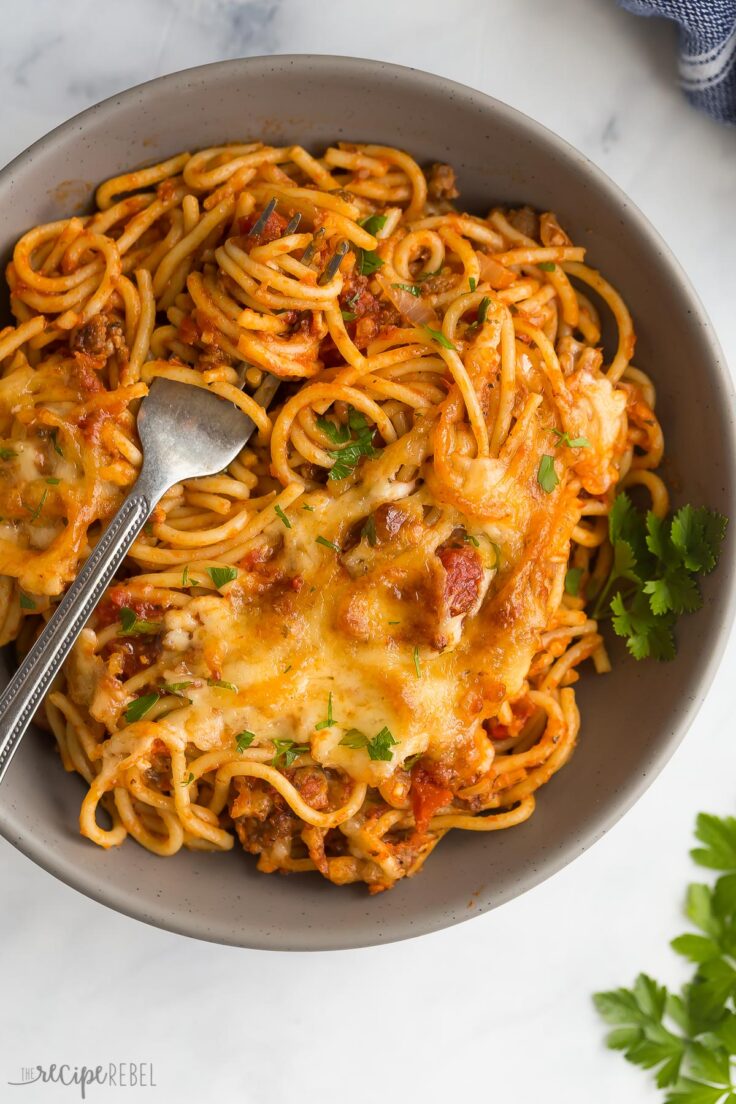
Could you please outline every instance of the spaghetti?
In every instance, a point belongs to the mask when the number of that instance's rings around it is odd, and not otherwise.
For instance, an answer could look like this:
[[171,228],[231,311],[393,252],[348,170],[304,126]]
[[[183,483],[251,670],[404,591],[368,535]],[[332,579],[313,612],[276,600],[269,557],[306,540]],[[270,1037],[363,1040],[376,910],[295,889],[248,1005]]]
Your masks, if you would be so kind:
[[[495,209],[484,219],[456,211],[454,173],[444,164],[424,172],[408,154],[389,147],[341,143],[316,157],[297,145],[275,148],[254,142],[185,153],[101,184],[94,213],[35,227],[21,238],[6,272],[15,324],[0,331],[0,639],[26,649],[135,479],[142,459],[134,421],[138,404],[157,375],[208,389],[250,414],[259,431],[225,472],[179,484],[166,494],[46,698],[44,713],[65,765],[88,784],[79,819],[83,835],[106,848],[129,836],[156,854],[231,849],[237,837],[264,872],[316,870],[334,883],[365,882],[374,893],[415,872],[450,828],[492,832],[524,822],[534,810],[536,791],[570,759],[580,726],[573,687],[582,662],[609,670],[604,642],[585,603],[610,570],[607,518],[618,486],[643,483],[659,515],[667,511],[667,491],[655,472],[663,447],[650,378],[631,364],[635,336],[627,307],[549,213]],[[266,413],[251,397],[266,371],[283,379],[278,406]],[[615,354],[604,366],[596,297],[619,326]]]

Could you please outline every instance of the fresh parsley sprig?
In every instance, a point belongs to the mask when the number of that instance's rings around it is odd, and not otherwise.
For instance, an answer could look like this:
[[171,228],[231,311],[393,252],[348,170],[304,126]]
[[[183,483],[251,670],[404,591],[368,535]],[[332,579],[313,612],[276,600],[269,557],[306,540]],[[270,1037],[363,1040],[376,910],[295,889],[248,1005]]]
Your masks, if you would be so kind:
[[679,994],[671,992],[643,973],[639,975],[632,987],[597,993],[593,998],[599,1014],[613,1027],[606,1040],[608,1047],[621,1051],[629,1062],[654,1071],[657,1085],[667,1091],[664,1104],[735,1104],[734,1064],[736,1060],[736,818],[699,814],[695,836],[704,845],[690,852],[699,865],[722,872],[713,885],[694,883],[687,888],[685,913],[699,932],[688,932],[672,940],[672,948],[695,966],[692,980],[683,986]]
[[711,572],[717,562],[727,522],[723,515],[703,507],[684,506],[670,519],[662,519],[650,511],[646,514],[636,509],[627,495],[623,493],[617,496],[609,517],[609,537],[613,550],[613,561],[609,576],[600,593],[592,617],[601,617],[610,609],[614,631],[627,640],[628,651],[637,659],[651,657],[663,660],[673,659],[675,653],[673,630],[678,615],[698,609],[703,603],[696,577]]
[[348,730],[340,741],[341,745],[354,749],[365,749],[370,759],[374,761],[390,761],[393,757],[392,747],[399,743],[394,738],[388,727],[384,726],[373,738],[369,738],[362,732],[355,728]]

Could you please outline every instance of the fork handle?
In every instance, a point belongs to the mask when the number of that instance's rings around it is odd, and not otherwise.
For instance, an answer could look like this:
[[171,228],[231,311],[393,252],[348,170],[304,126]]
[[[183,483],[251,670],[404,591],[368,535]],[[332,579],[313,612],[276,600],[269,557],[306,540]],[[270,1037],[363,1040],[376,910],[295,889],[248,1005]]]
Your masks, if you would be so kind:
[[43,697],[117,569],[146,522],[153,508],[165,489],[153,486],[144,470],[86,562],[0,698],[0,782],[16,749]]

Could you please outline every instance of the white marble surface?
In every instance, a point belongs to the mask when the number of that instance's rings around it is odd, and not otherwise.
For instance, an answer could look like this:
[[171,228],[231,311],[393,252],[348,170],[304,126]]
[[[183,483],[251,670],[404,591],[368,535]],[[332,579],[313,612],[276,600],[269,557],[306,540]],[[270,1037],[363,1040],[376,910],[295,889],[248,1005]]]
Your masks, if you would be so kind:
[[[5,844],[0,845],[1,942],[0,1100],[39,1102],[78,1099],[73,1088],[6,1088],[22,1064],[143,1059],[154,1063],[158,1088],[137,1093],[169,1103],[229,1099],[251,1104],[321,1104],[413,1101],[420,1093],[425,1104],[461,1099],[512,1100],[517,1104],[621,1104],[658,1100],[646,1077],[603,1049],[589,994],[595,989],[629,981],[641,967],[675,982],[682,972],[666,941],[678,931],[682,889],[692,872],[686,853],[697,810],[733,811],[736,795],[734,735],[728,683],[736,658],[732,643],[706,705],[671,765],[623,822],[577,863],[528,895],[472,923],[417,941],[359,952],[310,955],[265,954],[197,944],[116,915],[55,881]],[[626,16],[607,0],[371,0],[116,0],[2,0],[0,163],[65,118],[115,91],[161,73],[221,58],[272,52],[330,52],[375,57],[433,70],[485,90],[528,112],[582,149],[627,190],[672,245],[706,304],[732,363],[736,355],[733,268],[726,233],[733,234],[736,134],[692,112],[674,86],[674,38],[670,26]],[[133,1090],[91,1090],[90,1100],[133,1097]]]

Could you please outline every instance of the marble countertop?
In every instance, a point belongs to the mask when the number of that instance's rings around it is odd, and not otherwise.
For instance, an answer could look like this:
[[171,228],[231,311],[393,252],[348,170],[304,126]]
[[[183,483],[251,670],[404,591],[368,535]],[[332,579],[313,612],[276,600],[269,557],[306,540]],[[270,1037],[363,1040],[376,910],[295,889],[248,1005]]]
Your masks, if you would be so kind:
[[[696,811],[733,812],[736,793],[732,709],[727,680],[736,660],[733,640],[708,699],[683,745],[651,790],[603,841],[550,881],[494,913],[443,933],[398,945],[340,954],[267,954],[199,944],[121,917],[55,881],[6,844],[0,843],[3,1026],[0,1032],[0,1099],[33,1102],[79,1099],[76,1088],[5,1088],[23,1065],[133,1060],[153,1063],[157,1089],[89,1089],[88,1100],[145,1096],[179,1104],[227,1098],[251,1104],[320,1104],[412,1101],[420,1088],[424,1104],[481,1097],[523,1104],[621,1104],[660,1100],[646,1076],[605,1050],[589,993],[629,981],[641,969],[677,984],[683,969],[666,944],[679,931],[682,890],[693,873],[687,854]],[[733,227],[736,131],[717,126],[688,107],[675,86],[675,42],[671,26],[626,15],[610,0],[402,0],[168,0],[4,0],[0,100],[5,107],[0,146],[2,163],[61,121],[106,95],[162,73],[222,58],[277,52],[358,54],[432,70],[487,91],[535,117],[580,148],[625,189],[672,246],[706,305],[731,362],[736,363],[732,260],[724,230]]]

